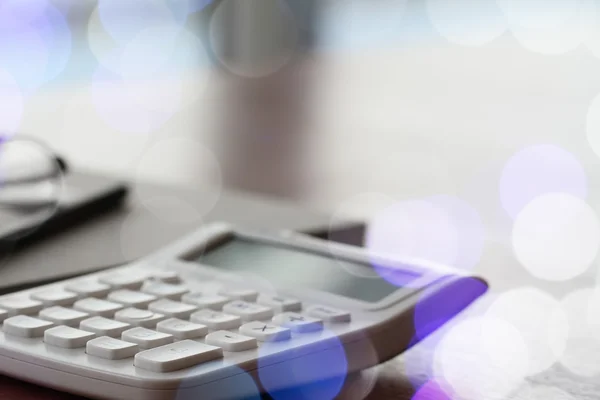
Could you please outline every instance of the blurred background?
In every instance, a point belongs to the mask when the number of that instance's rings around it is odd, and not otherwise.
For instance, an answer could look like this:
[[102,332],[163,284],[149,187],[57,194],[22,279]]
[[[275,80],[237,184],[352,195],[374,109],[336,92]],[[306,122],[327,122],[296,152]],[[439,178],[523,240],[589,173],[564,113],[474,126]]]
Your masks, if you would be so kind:
[[[546,193],[568,194],[567,207],[561,199],[548,199],[531,218],[545,219],[568,207],[591,207],[594,216],[600,144],[600,4],[593,0],[270,0],[151,0],[122,2],[115,0],[4,0],[0,6],[0,129],[8,134],[27,133],[47,142],[76,166],[139,181],[152,181],[196,187],[251,191],[282,197],[330,214],[333,219],[348,217],[400,219],[410,228],[393,234],[408,240],[411,253],[442,261],[477,265],[484,239],[508,242],[515,218],[531,201]],[[592,249],[597,249],[597,218],[592,227],[577,225],[578,237],[592,236]],[[432,253],[431,231],[438,235],[437,250]],[[383,228],[381,247],[391,232]],[[427,236],[425,245],[414,237]],[[446,252],[450,236],[453,248]]]

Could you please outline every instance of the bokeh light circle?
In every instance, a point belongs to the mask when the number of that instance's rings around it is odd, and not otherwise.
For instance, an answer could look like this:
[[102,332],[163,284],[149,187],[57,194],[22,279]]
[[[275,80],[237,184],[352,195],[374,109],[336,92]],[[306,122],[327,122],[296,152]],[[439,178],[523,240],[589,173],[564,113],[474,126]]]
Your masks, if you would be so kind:
[[476,278],[466,277],[454,283],[451,290],[441,291],[434,289],[426,288],[421,292],[413,313],[413,322],[415,333],[414,341],[423,340],[435,331],[450,321],[469,304],[484,294],[488,288],[486,283]]
[[539,195],[555,192],[569,193],[582,199],[586,198],[588,191],[588,181],[586,173],[581,163],[574,155],[559,147],[551,144],[541,144],[524,148],[512,156],[507,162],[502,172],[499,185],[500,199],[503,207],[509,215],[514,219],[527,204]]
[[535,277],[551,281],[562,281],[571,279],[585,272],[595,259],[600,245],[600,229],[597,216],[591,207],[579,198],[566,193],[553,193],[540,196],[529,203],[517,217],[514,224],[512,235],[512,244],[514,252],[519,262]]
[[29,0],[23,1],[7,0],[0,3],[0,64],[14,76],[23,91],[31,92],[60,74],[66,66],[70,56],[72,46],[70,29],[63,13],[47,0]]
[[387,208],[374,217],[370,222],[366,238],[367,249],[375,254],[390,255],[405,258],[424,259],[452,266],[458,257],[458,231],[450,214],[441,207],[427,200],[418,199],[399,202]]
[[259,367],[258,374],[262,386],[269,395],[275,400],[309,400],[334,399],[340,392],[344,384],[348,370],[348,366],[344,348],[339,339],[332,333],[328,331],[322,331],[319,346],[319,351],[308,352],[304,350],[289,350],[276,356],[277,362],[273,363],[273,357],[264,357],[275,348],[282,348],[275,343],[266,342],[259,350],[259,357],[258,361]]
[[176,1],[158,0],[146,0],[142,2],[117,2],[110,0],[98,0],[98,16],[107,33],[118,43],[127,43],[143,30],[151,27],[175,22],[181,26],[187,21],[189,0]]
[[442,0],[427,0],[427,9],[430,20],[437,31],[450,42],[466,46],[481,46],[501,36],[508,28],[506,19],[501,10],[498,6],[496,0],[481,0],[477,1],[467,0],[456,0],[452,1]]
[[566,314],[559,301],[542,291],[532,287],[524,287],[503,293],[495,300],[487,312],[485,316],[508,322],[519,331],[528,348],[530,357],[528,375],[532,376],[547,369],[556,363],[564,353],[569,335],[569,322]]
[[[274,0],[224,0],[218,7],[214,13],[210,25],[210,41],[214,54],[222,65],[232,73],[240,77],[255,78],[263,77],[273,74],[285,66],[292,58],[296,49],[298,38],[298,27],[291,11],[285,2]],[[230,48],[231,38],[226,37],[231,33],[231,24],[236,24],[236,42],[241,44],[235,49]],[[245,19],[240,22],[240,15]]]
[[597,376],[600,372],[600,365],[597,358],[600,357],[600,293],[597,288],[589,288],[575,291],[567,295],[562,301],[562,306],[569,320],[569,326],[570,334],[566,349],[559,362],[574,374],[587,377]]
[[179,109],[181,99],[182,85],[180,81],[158,83],[153,80],[125,80],[121,76],[99,67],[93,78],[91,90],[94,104],[99,115],[111,128],[127,133],[148,133],[156,130],[163,126]]
[[322,21],[319,27],[321,34],[319,39],[322,46],[328,50],[335,49],[354,50],[362,48],[371,48],[383,44],[396,43],[403,33],[402,29],[404,17],[407,11],[407,0],[379,0],[375,3],[361,0],[317,0],[321,2],[320,12]]
[[511,392],[522,383],[529,369],[529,352],[525,342],[517,329],[506,321],[483,317],[477,317],[462,321],[455,325],[446,333],[436,349],[434,365],[434,369],[436,380],[449,387],[458,397],[471,400],[489,398],[490,394],[498,398],[503,398]]
[[560,0],[551,2],[536,0],[498,0],[498,3],[503,10],[509,22],[512,31],[519,42],[527,49],[544,54],[560,54],[574,49],[584,41],[589,31],[591,14],[594,6],[593,1],[583,0]]
[[[173,223],[190,223],[194,221],[201,221],[215,206],[221,195],[223,185],[221,167],[214,153],[199,141],[183,137],[174,137],[155,141],[143,154],[137,164],[135,180],[139,182],[149,181],[162,182],[188,189],[181,190],[182,198],[172,195],[161,194],[158,200],[156,192],[150,188],[146,191],[145,186],[139,185],[136,189],[135,194],[144,206],[161,218]],[[185,209],[185,220],[178,220],[175,214],[164,213],[170,208],[175,210],[181,207]],[[196,186],[190,187],[191,182]],[[178,210],[177,215],[182,215]]]
[[447,393],[451,390],[447,388],[442,389],[440,384],[434,380],[430,380],[420,387],[414,395],[413,394],[412,400],[453,400],[452,396]]
[[[365,218],[363,214],[373,215],[377,215],[384,210],[394,205],[396,201],[390,196],[380,193],[362,193],[351,198],[338,205],[329,223],[328,240],[327,244],[331,250],[330,255],[335,258],[339,266],[345,270],[349,274],[363,278],[379,278],[379,275],[375,269],[366,268],[353,262],[349,262],[344,259],[337,256],[335,250],[337,245],[336,242],[346,242],[345,233],[339,231],[339,227],[351,221],[357,221]],[[368,219],[366,227],[370,226],[370,217],[365,217]]]
[[0,133],[4,136],[11,136],[17,132],[21,124],[24,108],[24,97],[20,88],[13,76],[5,70],[0,69],[0,104],[3,104],[0,108]]

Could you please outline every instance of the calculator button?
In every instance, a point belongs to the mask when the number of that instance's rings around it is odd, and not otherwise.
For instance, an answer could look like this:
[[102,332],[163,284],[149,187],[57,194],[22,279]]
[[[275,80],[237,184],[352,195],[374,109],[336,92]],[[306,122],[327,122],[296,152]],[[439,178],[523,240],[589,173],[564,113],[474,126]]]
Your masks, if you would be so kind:
[[65,306],[72,305],[77,299],[77,295],[63,290],[49,290],[45,291],[33,293],[29,296],[32,300],[36,300],[42,302],[46,306],[52,306],[56,305]]
[[301,315],[301,314],[290,312],[286,312],[275,316],[272,321],[275,324],[289,329],[294,332],[299,333],[303,333],[319,331],[323,329],[323,320],[315,318]]
[[256,338],[222,330],[214,332],[208,334],[205,339],[205,342],[210,345],[221,347],[226,351],[233,352],[239,352],[257,348],[257,342]]
[[302,307],[301,303],[299,300],[292,298],[274,295],[261,294],[258,298],[257,303],[273,308],[278,313],[294,311],[300,311]]
[[94,333],[66,326],[58,326],[44,331],[44,342],[49,345],[64,348],[80,348],[86,346],[87,342],[95,337]]
[[189,339],[193,339],[203,337],[208,333],[208,328],[207,326],[175,318],[172,318],[162,321],[157,324],[156,330],[160,332],[171,334],[178,340]]
[[87,313],[58,306],[54,306],[40,311],[39,316],[41,318],[52,322],[57,325],[64,325],[72,327],[78,327],[81,321],[82,321],[90,316]]
[[9,335],[30,338],[42,337],[47,329],[48,329],[55,325],[51,322],[23,315],[11,317],[3,321],[3,331]]
[[146,370],[154,372],[171,372],[187,368],[222,357],[223,353],[221,348],[205,344],[190,340],[181,341],[138,353],[134,359],[134,366]]
[[18,298],[7,298],[0,300],[0,308],[8,311],[10,315],[23,314],[36,314],[43,308],[43,304],[41,302],[24,298]]
[[0,309],[0,322],[4,321],[7,317],[8,318],[10,313],[8,311]]
[[124,307],[120,304],[92,297],[80,300],[75,303],[73,307],[74,308],[80,311],[86,312],[92,315],[106,317],[112,317],[115,313],[117,311]]
[[80,323],[79,327],[80,329],[95,333],[99,336],[120,337],[123,332],[131,327],[130,324],[101,317],[93,317],[84,320]]
[[258,292],[254,290],[248,289],[238,289],[224,288],[219,291],[219,294],[228,297],[233,300],[239,300],[250,301],[252,302],[256,300],[258,296]]
[[262,342],[269,341],[281,341],[290,339],[291,335],[290,330],[273,324],[255,321],[244,324],[238,329],[241,334],[256,338],[257,340]]
[[153,272],[150,278],[148,279],[161,282],[165,283],[176,284],[181,282],[180,276],[176,272],[163,270],[164,271],[159,271]]
[[230,314],[239,316],[245,322],[257,320],[263,320],[272,318],[273,314],[273,310],[271,308],[253,303],[249,303],[245,301],[237,300],[227,304],[223,307],[223,311]]
[[100,282],[109,285],[113,288],[124,289],[129,289],[136,290],[140,288],[145,280],[145,276],[140,276],[140,273],[136,273],[116,272],[118,273],[113,273],[102,276],[99,279]]
[[181,285],[175,285],[166,283],[149,281],[144,284],[142,291],[159,297],[165,297],[173,300],[177,300],[181,299],[182,295],[190,291],[185,286]]
[[86,345],[86,353],[92,356],[112,360],[120,360],[132,357],[139,352],[139,344],[131,343],[110,337],[104,336],[89,340]]
[[122,304],[127,306],[139,308],[145,308],[152,302],[156,300],[156,296],[140,292],[127,289],[123,289],[112,292],[108,295],[107,300]]
[[182,302],[195,305],[201,308],[209,308],[215,310],[221,310],[224,305],[231,301],[231,299],[222,295],[205,293],[201,292],[194,292],[192,293],[187,293],[182,296]]
[[173,342],[173,336],[169,334],[158,332],[144,328],[138,327],[125,331],[121,336],[121,340],[138,344],[141,349],[148,349],[168,344]]
[[325,322],[342,323],[346,323],[351,321],[351,317],[349,312],[325,306],[311,306],[307,311],[308,314],[313,317],[324,320]]
[[163,299],[154,302],[149,305],[148,309],[155,312],[160,313],[168,317],[171,317],[183,319],[188,319],[193,312],[198,310],[198,307],[191,305],[167,299]]
[[65,290],[75,293],[81,297],[104,297],[110,292],[111,288],[109,285],[95,281],[75,281],[65,286]]
[[165,319],[164,315],[147,310],[138,309],[134,308],[128,308],[119,311],[115,313],[115,319],[119,321],[128,323],[134,326],[140,327],[151,328],[155,327],[157,323]]
[[195,312],[191,316],[191,321],[199,323],[208,326],[212,330],[218,330],[235,329],[239,327],[241,323],[240,317],[233,315],[231,315],[220,312],[206,309]]

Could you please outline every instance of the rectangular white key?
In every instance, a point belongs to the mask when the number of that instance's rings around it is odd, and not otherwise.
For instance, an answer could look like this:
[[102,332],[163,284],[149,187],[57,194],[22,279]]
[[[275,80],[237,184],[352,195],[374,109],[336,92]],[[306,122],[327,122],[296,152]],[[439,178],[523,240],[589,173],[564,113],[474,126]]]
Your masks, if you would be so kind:
[[47,290],[39,292],[32,293],[30,296],[31,299],[36,300],[42,302],[46,306],[56,306],[54,305],[67,306],[72,305],[77,299],[77,294],[58,289],[54,289],[52,290]]
[[351,316],[349,312],[342,310],[326,306],[313,306],[308,308],[307,314],[311,316],[326,321],[324,322],[341,323],[347,323],[351,321]]
[[208,332],[208,328],[207,326],[175,318],[172,318],[159,322],[156,327],[157,331],[170,334],[179,340],[190,339],[194,339],[206,336]]
[[106,296],[111,291],[111,286],[94,280],[81,280],[79,281],[75,281],[66,285],[65,290],[72,292],[76,294],[81,298],[90,297],[102,298]]
[[165,315],[165,316],[183,319],[189,319],[190,315],[194,312],[198,310],[198,307],[192,305],[174,301],[167,299],[162,299],[149,304],[148,309],[155,312]]
[[257,340],[262,342],[271,341],[281,341],[290,339],[291,333],[289,329],[277,326],[273,324],[256,321],[252,321],[243,325],[239,328],[239,332],[244,335],[256,338]]
[[283,296],[264,294],[260,294],[258,298],[257,303],[273,308],[277,313],[296,311],[300,311],[302,307],[302,303],[297,299]]
[[222,330],[220,331],[216,331],[208,334],[205,339],[205,343],[222,348],[226,351],[233,352],[238,352],[253,349],[257,347],[257,338],[247,336]]
[[0,308],[8,311],[11,316],[19,314],[36,314],[44,307],[42,302],[25,298],[12,297],[8,297],[0,300]]
[[57,325],[64,325],[72,327],[78,327],[81,321],[82,321],[90,316],[87,313],[58,306],[53,306],[40,311],[39,316],[41,318],[52,322]]
[[158,297],[165,297],[173,300],[177,300],[181,299],[182,295],[190,291],[185,286],[165,283],[153,281],[149,281],[144,284],[141,290],[146,293],[154,295]]
[[290,312],[280,314],[276,315],[271,321],[275,324],[287,328],[297,333],[303,333],[314,332],[319,331],[323,329],[323,321],[319,319],[307,316],[302,315],[298,313]]
[[0,309],[0,322],[4,321],[4,320],[10,316],[10,313],[6,310]]
[[82,320],[79,326],[80,329],[95,333],[98,336],[120,337],[123,332],[128,329],[132,327],[130,324],[101,317],[98,316]]
[[202,324],[208,326],[212,330],[222,330],[235,329],[239,327],[241,323],[240,317],[220,312],[206,309],[195,312],[191,315],[190,319],[194,322]]
[[167,345],[138,353],[134,359],[134,365],[139,368],[154,372],[171,372],[187,368],[222,357],[223,353],[221,348],[212,346],[189,340],[184,340]]
[[173,336],[169,334],[158,332],[144,328],[138,327],[125,331],[121,336],[121,340],[138,344],[141,349],[148,349],[168,344],[173,342]]
[[226,288],[222,288],[218,293],[222,295],[232,299],[233,300],[242,300],[251,302],[256,300],[258,296],[258,291],[251,289],[244,289]]
[[94,333],[85,331],[78,329],[65,326],[58,326],[44,331],[44,342],[49,345],[64,348],[80,348],[86,346],[87,342],[95,337]]
[[116,289],[130,289],[135,290],[139,289],[142,285],[147,275],[136,272],[137,273],[121,271],[107,274],[99,277],[99,281],[112,287]]
[[223,312],[230,314],[239,316],[244,322],[248,322],[258,320],[264,320],[272,318],[274,313],[272,309],[268,307],[261,305],[240,300],[236,300],[227,304],[223,308]]
[[134,308],[126,308],[115,313],[115,320],[131,324],[133,326],[149,328],[154,328],[157,323],[165,319],[164,315],[147,310],[138,309]]
[[140,351],[139,344],[131,343],[110,337],[106,336],[102,336],[88,341],[86,345],[86,353],[92,356],[112,360],[120,360],[132,357]]
[[122,304],[131,307],[142,308],[146,308],[152,302],[156,300],[156,296],[145,293],[134,291],[127,289],[122,289],[109,293],[107,300]]
[[18,315],[4,320],[3,325],[3,330],[5,334],[15,336],[30,338],[42,337],[47,329],[48,329],[55,325],[51,322],[23,315]]
[[224,305],[231,301],[231,299],[227,297],[220,295],[201,292],[195,292],[189,293],[183,295],[181,301],[186,303],[195,305],[201,308],[209,308],[215,310],[221,310]]
[[115,312],[123,308],[124,307],[120,304],[104,300],[91,297],[85,299],[79,300],[74,304],[73,308],[77,310],[85,312],[91,315],[100,316],[109,318],[114,316]]

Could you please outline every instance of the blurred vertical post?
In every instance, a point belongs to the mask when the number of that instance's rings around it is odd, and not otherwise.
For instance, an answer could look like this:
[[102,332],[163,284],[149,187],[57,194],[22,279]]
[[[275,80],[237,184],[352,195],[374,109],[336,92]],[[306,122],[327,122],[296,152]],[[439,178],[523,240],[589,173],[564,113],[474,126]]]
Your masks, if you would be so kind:
[[223,97],[218,145],[225,186],[290,198],[299,198],[304,191],[308,172],[306,167],[307,127],[306,98],[310,91],[311,72],[308,61],[314,44],[317,7],[317,0],[224,0],[216,9],[211,28],[214,49],[226,77],[223,87]]

